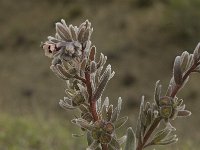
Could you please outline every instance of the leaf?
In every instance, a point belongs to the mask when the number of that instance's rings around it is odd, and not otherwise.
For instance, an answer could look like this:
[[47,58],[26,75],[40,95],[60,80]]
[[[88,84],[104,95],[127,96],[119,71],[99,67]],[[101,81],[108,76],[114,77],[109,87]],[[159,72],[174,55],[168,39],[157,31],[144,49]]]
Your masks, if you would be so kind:
[[130,126],[127,130],[127,139],[126,143],[125,148],[124,150],[136,150],[136,139],[135,134],[131,127]]
[[190,111],[186,110],[182,110],[178,111],[177,117],[187,117],[191,115],[192,113]]
[[170,137],[155,144],[158,145],[166,145],[175,143],[179,140],[178,139],[176,135],[174,135]]
[[92,61],[96,60],[95,59],[96,51],[96,47],[94,46],[92,46],[91,50],[90,48],[90,52],[89,59]]
[[126,116],[124,117],[123,117],[119,119],[114,123],[115,127],[115,129],[117,129],[124,125],[128,119],[128,117]]
[[79,28],[78,37],[78,41],[80,42],[84,42],[82,41],[85,30],[85,27],[81,27],[83,28]]
[[173,70],[173,72],[174,80],[177,85],[181,85],[182,83],[182,76],[181,65],[180,56],[177,56],[175,59]]
[[118,104],[116,108],[114,110],[112,114],[111,121],[111,122],[115,122],[118,118],[121,110],[122,100],[120,96],[118,99]]
[[75,29],[71,24],[69,27],[71,34],[73,40],[76,41],[77,39],[77,35]]
[[87,132],[87,141],[88,145],[91,145],[93,143],[93,139],[91,133],[89,132]]
[[55,75],[61,79],[66,80],[67,80],[69,79],[65,76],[61,74],[60,73],[60,72],[56,66],[52,65],[51,64],[50,68],[55,74]]
[[154,98],[155,101],[158,106],[159,104],[160,97],[161,95],[161,91],[160,82],[159,79],[156,83],[155,87]]
[[112,116],[113,110],[113,105],[110,105],[107,112],[107,121],[110,121]]
[[189,58],[189,54],[186,50],[185,53],[184,51],[180,57],[181,65],[181,69],[183,73],[184,71],[190,69],[185,67],[189,66],[188,65]]
[[199,60],[200,56],[200,44],[199,42],[195,49],[193,55],[194,61],[196,64]]
[[[67,26],[63,26],[59,21],[57,24],[56,22],[56,30],[59,35],[63,40],[67,41],[71,41],[71,37],[69,29]],[[64,21],[63,19],[62,21]]]
[[81,118],[77,118],[79,119],[73,119],[71,122],[79,126],[80,127],[88,130],[92,130],[93,128],[94,127],[85,120]]
[[90,64],[90,73],[95,73],[97,69],[97,66],[95,61],[92,61]]
[[96,100],[100,98],[109,80],[111,73],[111,67],[109,64],[105,71],[105,75],[104,76],[100,82],[100,84],[98,86],[92,99],[96,101]]
[[153,139],[151,143],[157,144],[158,143],[164,139],[170,134],[172,130],[170,128],[166,128],[162,130],[155,134],[155,137],[154,135]]
[[73,106],[71,106],[73,105],[68,102],[63,100],[60,100],[59,105],[63,108],[67,110],[68,109],[75,109],[75,107]]
[[75,75],[70,74],[64,67],[59,64],[56,65],[56,66],[59,71],[59,73],[63,76],[67,78],[71,78]]
[[107,110],[106,106],[103,106],[101,113],[102,115],[102,119],[105,120],[107,119]]
[[122,136],[120,139],[117,140],[119,143],[121,145],[125,143],[127,139],[127,135]]

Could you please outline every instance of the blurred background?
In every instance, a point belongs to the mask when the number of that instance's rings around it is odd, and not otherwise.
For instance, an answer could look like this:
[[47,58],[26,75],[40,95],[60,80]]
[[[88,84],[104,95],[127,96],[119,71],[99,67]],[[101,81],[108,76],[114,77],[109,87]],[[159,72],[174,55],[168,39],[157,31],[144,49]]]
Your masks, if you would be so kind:
[[[103,97],[109,96],[114,104],[120,95],[123,99],[123,115],[128,115],[130,118],[127,125],[135,128],[141,96],[145,95],[147,101],[152,101],[155,82],[160,79],[165,90],[172,74],[172,68],[174,59],[176,55],[180,55],[185,50],[192,52],[200,40],[200,0],[103,0],[99,1],[95,0],[18,0],[0,0],[0,112],[0,150],[84,150],[86,147],[86,142],[84,137],[72,139],[71,133],[81,133],[81,131],[69,122],[77,113],[67,112],[60,108],[58,104],[59,100],[65,96],[65,83],[56,77],[49,68],[51,61],[45,56],[43,51],[40,47],[40,42],[46,40],[47,35],[54,35],[55,31],[55,22],[60,21],[61,18],[65,19],[68,24],[78,25],[87,19],[92,22],[94,29],[92,37],[92,42],[96,46],[99,53],[102,52],[108,56],[108,63],[112,64],[113,69],[116,73],[115,77],[111,80],[107,89]],[[186,119],[177,119],[173,124],[177,129],[177,133],[179,137],[178,143],[165,148],[163,146],[155,148],[159,150],[198,150],[200,146],[199,140],[200,138],[200,119],[199,115],[200,111],[200,76],[194,74],[191,80],[178,96],[183,99],[188,109],[192,111],[193,115]]]

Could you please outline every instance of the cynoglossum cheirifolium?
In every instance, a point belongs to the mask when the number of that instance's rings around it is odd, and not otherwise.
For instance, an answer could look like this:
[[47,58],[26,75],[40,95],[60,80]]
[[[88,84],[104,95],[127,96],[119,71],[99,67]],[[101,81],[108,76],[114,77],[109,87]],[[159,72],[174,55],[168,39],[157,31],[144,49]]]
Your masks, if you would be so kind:
[[[42,47],[45,51],[45,55],[52,59],[51,70],[60,78],[67,83],[66,86],[66,97],[59,102],[61,107],[67,110],[79,110],[80,114],[77,118],[73,119],[72,123],[76,124],[82,131],[86,133],[88,143],[87,150],[119,150],[123,149],[128,150],[141,150],[149,146],[156,145],[166,145],[174,143],[178,141],[178,137],[174,134],[175,128],[171,125],[171,121],[179,117],[186,117],[191,115],[190,111],[186,110],[182,99],[179,99],[176,95],[184,86],[188,81],[190,74],[197,72],[200,72],[200,43],[196,47],[192,55],[185,51],[182,55],[175,58],[173,69],[173,74],[166,92],[165,93],[161,92],[162,88],[160,81],[156,82],[154,97],[154,102],[145,102],[145,97],[142,96],[139,115],[137,122],[137,128],[135,133],[130,126],[127,130],[126,134],[121,137],[117,136],[116,130],[124,125],[129,117],[120,117],[122,100],[120,96],[116,107],[109,103],[109,98],[107,97],[103,101],[101,97],[106,87],[108,82],[115,74],[111,69],[111,64],[104,67],[108,58],[101,53],[98,59],[96,55],[96,47],[92,45],[90,38],[93,31],[91,24],[88,20],[82,23],[79,27],[71,25],[68,26],[62,18],[61,22],[56,23],[56,33],[54,37],[50,36],[46,42],[42,43]],[[165,128],[161,129],[159,126],[162,120]]]

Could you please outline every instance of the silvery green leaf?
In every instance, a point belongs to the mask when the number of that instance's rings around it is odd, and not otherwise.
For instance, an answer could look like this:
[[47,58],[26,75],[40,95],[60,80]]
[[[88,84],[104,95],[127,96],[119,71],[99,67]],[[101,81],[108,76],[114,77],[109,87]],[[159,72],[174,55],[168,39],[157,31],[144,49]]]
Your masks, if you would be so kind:
[[72,38],[75,42],[77,39],[77,35],[75,29],[71,24],[69,27],[69,29],[71,33]]
[[71,37],[70,32],[67,26],[63,26],[62,24],[58,22],[57,24],[56,22],[56,30],[59,35],[63,40],[67,41],[71,41]]
[[120,150],[120,145],[118,141],[113,137],[109,144],[110,144],[111,147],[115,150]]
[[186,50],[185,53],[184,51],[180,57],[181,64],[181,68],[182,72],[184,72],[190,68],[187,68],[189,61],[189,55],[190,55]]
[[159,79],[156,83],[155,87],[154,98],[155,101],[158,106],[159,104],[159,102],[161,94],[161,88],[159,83],[160,83]]
[[94,46],[92,46],[91,50],[90,48],[90,53],[89,58],[92,62],[93,61],[95,60],[96,52],[96,47]]
[[117,140],[120,145],[124,144],[125,143],[127,139],[127,135],[125,135],[123,136]]
[[82,85],[78,83],[77,86],[78,84],[79,89],[85,100],[87,100],[89,97],[89,95],[87,91],[86,87],[85,87]]
[[93,126],[85,120],[81,118],[77,118],[79,119],[73,119],[71,122],[77,125],[82,128],[89,130],[92,130],[93,128]]
[[183,99],[177,99],[176,106],[181,106],[183,103]]
[[179,140],[178,139],[176,135],[172,135],[174,136],[169,137],[166,139],[156,143],[156,145],[166,145],[175,143]]
[[113,71],[110,76],[110,79],[114,77],[115,73],[114,71]]
[[183,83],[181,88],[183,88],[189,80],[189,76],[188,76]]
[[61,42],[61,41],[54,37],[50,36],[46,37],[48,38],[48,40],[54,43],[56,43]]
[[113,105],[110,105],[107,112],[107,121],[110,121],[112,116],[113,110]]
[[81,64],[81,70],[85,71],[86,66],[87,62],[87,61],[86,57],[85,60],[84,58]]
[[96,74],[98,84],[100,82],[101,74],[103,67],[104,66],[98,67],[100,68],[96,67],[98,68]]
[[75,75],[70,74],[64,67],[59,64],[56,65],[56,66],[59,71],[60,75],[61,74],[67,78],[71,78]]
[[96,150],[96,148],[100,145],[98,141],[93,141],[93,143],[85,150]]
[[89,112],[88,107],[86,105],[82,104],[79,106],[79,108],[81,111],[81,112],[85,113]]
[[97,104],[97,111],[100,112],[101,110],[101,99],[100,97],[97,101],[96,106]]
[[103,53],[101,53],[100,56],[99,60],[97,64],[97,67],[101,67],[103,65],[101,65],[103,61],[104,57]]
[[109,99],[110,98],[106,97],[102,105],[102,108],[104,105],[107,109],[109,105]]
[[141,142],[141,135],[142,137],[141,132],[142,128],[141,125],[141,121],[139,117],[137,121],[136,132],[136,138],[139,139],[137,140]]
[[158,143],[164,139],[170,134],[172,130],[170,128],[166,128],[162,130],[155,134],[155,137],[154,135],[153,139],[151,143],[157,144]]
[[148,110],[147,110],[146,123],[146,127],[147,127],[151,124],[153,115],[152,112],[152,110],[150,109]]
[[199,42],[195,49],[193,55],[194,61],[196,64],[199,60],[200,56],[200,44]]
[[63,108],[67,110],[68,109],[75,109],[75,107],[71,105],[72,104],[65,102],[67,101],[60,100],[59,105]]
[[107,56],[106,55],[103,59],[101,66],[104,66],[107,60]]
[[91,85],[93,93],[95,90],[96,92],[96,74],[95,73],[91,73],[90,76]]
[[90,73],[95,73],[97,69],[97,66],[95,61],[92,61],[90,64]]
[[82,114],[82,118],[88,121],[89,122],[91,122],[93,119],[92,115],[90,115],[92,114],[88,112],[86,113],[83,115]]
[[181,110],[185,110],[186,105],[184,104],[182,105],[177,107],[179,111]]
[[100,98],[109,80],[111,73],[111,68],[112,67],[108,66],[105,71],[105,75],[104,76],[101,80],[100,83],[97,88],[93,96],[93,99],[96,100]]
[[174,108],[173,111],[171,118],[173,120],[175,120],[178,114],[179,110],[176,108]]
[[182,74],[181,65],[180,56],[177,56],[175,59],[173,70],[174,81],[175,81],[177,85],[181,85],[182,83]]
[[145,119],[142,117],[145,117],[141,115],[143,115],[144,105],[144,96],[142,96],[141,101],[139,113],[138,120],[137,120],[136,135],[137,139],[141,140],[141,138],[144,127],[142,124],[142,119]]
[[139,114],[140,120],[143,114],[144,108],[144,97],[143,95],[141,99],[140,110]]
[[55,36],[55,38],[62,41],[63,40],[56,31]]
[[68,98],[73,98],[74,94],[75,96],[75,91],[72,89],[66,89],[65,92]]
[[115,122],[114,121],[115,129],[117,129],[124,125],[128,119],[128,117],[126,116],[124,117],[123,117],[119,119]]
[[112,114],[111,121],[111,122],[115,122],[117,120],[118,116],[118,112],[117,107],[116,107],[113,112]]
[[140,115],[141,123],[141,124],[144,128],[146,125],[147,118],[145,117],[147,117],[145,113],[144,112],[143,110]]
[[118,115],[118,117],[121,111],[122,102],[122,98],[120,96],[118,99],[118,103],[117,107]]
[[130,126],[127,130],[127,139],[126,143],[125,148],[124,150],[136,150],[136,139],[135,134],[131,127]]
[[93,143],[93,139],[91,133],[89,132],[87,132],[87,141],[88,145],[91,145]]
[[81,27],[83,28],[79,28],[78,36],[78,40],[79,42],[83,42],[82,39],[83,41],[83,36],[85,31],[85,27]]
[[190,54],[188,58],[188,62],[186,66],[186,68],[190,68],[194,63],[193,54]]
[[111,122],[115,122],[118,118],[121,111],[122,99],[120,96],[118,99],[118,104],[116,108],[114,110],[112,114],[111,121]]
[[104,105],[102,108],[101,115],[102,113],[102,118],[103,120],[107,120],[107,107]]
[[192,113],[190,111],[186,110],[182,110],[178,111],[178,112],[177,116],[180,117],[187,117],[191,115]]
[[60,73],[58,69],[58,68],[53,65],[51,65],[50,68],[55,74],[56,76],[64,80],[68,80],[69,79],[61,74]]
[[83,42],[85,42],[89,40],[90,38],[91,32],[92,34],[92,29],[88,28],[87,28],[84,33],[82,39]]

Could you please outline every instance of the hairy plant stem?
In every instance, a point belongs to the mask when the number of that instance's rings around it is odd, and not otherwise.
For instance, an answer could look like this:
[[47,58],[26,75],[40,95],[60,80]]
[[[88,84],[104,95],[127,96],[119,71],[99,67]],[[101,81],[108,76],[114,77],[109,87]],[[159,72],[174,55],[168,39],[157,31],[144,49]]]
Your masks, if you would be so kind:
[[94,122],[98,120],[98,115],[96,109],[96,101],[97,100],[93,99],[92,94],[93,96],[91,83],[90,79],[90,75],[89,72],[85,72],[85,81],[86,79],[85,83],[87,87],[87,90],[89,95],[88,102],[90,105],[90,110],[94,120]]
[[[93,93],[92,95],[92,89],[90,79],[90,75],[87,71],[85,74],[85,83],[87,87],[87,90],[89,94],[89,98],[88,101],[90,105],[90,110],[93,117],[94,121],[97,121],[99,119],[97,114],[96,107],[96,100],[92,98]],[[101,144],[102,150],[108,150],[108,145],[106,144]]]
[[160,118],[156,118],[153,123],[152,123],[150,127],[146,133],[144,137],[142,142],[140,142],[142,143],[138,145],[136,150],[143,150],[144,147],[146,143],[150,137],[153,132],[156,128],[162,119]]
[[[162,119],[163,118],[156,118],[152,124],[149,129],[146,133],[144,137],[142,142],[139,143],[136,150],[142,150],[146,147],[152,145],[150,144],[146,144],[146,143],[156,128]],[[182,83],[180,85],[176,85],[172,92],[173,93],[169,96],[173,98],[176,96],[180,89],[183,85],[185,81],[192,72],[194,72],[197,66],[200,65],[200,62],[196,63],[194,63],[191,67],[184,75],[182,79]]]

